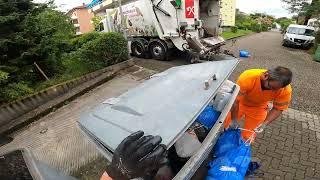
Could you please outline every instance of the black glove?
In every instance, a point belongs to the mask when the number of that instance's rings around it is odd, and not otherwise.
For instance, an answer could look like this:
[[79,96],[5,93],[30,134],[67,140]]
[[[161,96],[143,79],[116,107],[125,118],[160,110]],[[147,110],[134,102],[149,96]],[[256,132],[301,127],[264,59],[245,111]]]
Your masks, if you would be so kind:
[[136,178],[141,177],[147,177],[154,176],[158,169],[168,162],[167,158],[167,154],[166,147],[162,144],[160,144],[162,140],[160,136],[143,136],[145,132],[139,131],[132,134],[123,140],[115,150],[111,164],[107,168],[107,172],[109,176],[116,180],[123,180]]

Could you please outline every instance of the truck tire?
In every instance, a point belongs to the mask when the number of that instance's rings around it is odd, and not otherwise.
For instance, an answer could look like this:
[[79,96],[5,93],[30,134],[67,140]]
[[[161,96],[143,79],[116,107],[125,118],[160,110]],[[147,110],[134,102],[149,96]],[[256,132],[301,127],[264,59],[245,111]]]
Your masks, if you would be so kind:
[[156,40],[151,42],[150,41],[148,48],[149,46],[150,53],[152,57],[152,58],[163,61],[167,60],[167,55],[168,49],[166,43],[160,40]]
[[144,58],[147,52],[147,48],[146,50],[145,46],[147,43],[147,41],[143,39],[136,39],[138,40],[134,40],[131,44],[131,51],[133,55],[140,58]]

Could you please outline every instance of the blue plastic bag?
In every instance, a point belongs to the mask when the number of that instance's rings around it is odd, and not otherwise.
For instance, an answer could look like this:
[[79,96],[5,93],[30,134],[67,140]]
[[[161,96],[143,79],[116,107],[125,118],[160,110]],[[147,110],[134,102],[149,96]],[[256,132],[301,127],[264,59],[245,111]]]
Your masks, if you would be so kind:
[[206,180],[243,180],[243,176],[238,172],[237,171],[236,167],[232,167],[232,163],[228,158],[224,157],[220,157],[209,163],[210,170],[209,168],[208,173]]
[[238,129],[228,129],[219,137],[214,148],[214,154],[213,152],[214,157],[220,157],[224,156],[227,152],[238,147],[241,144],[242,140],[241,131]]
[[239,56],[242,58],[247,58],[251,56],[249,52],[245,50],[240,50],[239,52]]
[[214,179],[217,180],[241,180],[245,177],[251,158],[251,149],[250,145],[245,144],[240,138],[241,141],[239,146],[227,152],[224,156],[220,157],[209,163],[210,170],[209,168],[207,179],[210,180]]
[[220,112],[216,111],[212,106],[207,106],[201,113],[198,117],[196,121],[200,123],[206,127],[207,129],[211,129],[214,125],[218,119],[220,115]]
[[231,161],[232,161],[232,165],[236,167],[238,172],[244,177],[248,169],[249,164],[251,160],[251,146],[246,144],[242,141],[241,145],[239,147],[228,152],[225,156],[227,158]]

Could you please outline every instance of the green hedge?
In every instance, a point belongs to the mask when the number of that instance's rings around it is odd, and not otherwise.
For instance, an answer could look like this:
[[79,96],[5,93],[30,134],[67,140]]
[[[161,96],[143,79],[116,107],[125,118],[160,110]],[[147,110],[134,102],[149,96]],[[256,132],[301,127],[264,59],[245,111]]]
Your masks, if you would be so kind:
[[110,33],[104,33],[98,38],[83,45],[80,49],[80,53],[81,59],[95,66],[109,66],[123,61],[128,59],[128,55],[127,42],[126,40],[121,34],[112,32]]
[[[93,32],[75,38],[70,40],[69,44],[72,45],[70,49],[60,57],[58,64],[60,64],[59,69],[59,74],[57,74],[48,81],[39,82],[32,84],[29,82],[19,81],[10,83],[4,87],[0,88],[0,104],[9,102],[23,97],[51,86],[83,75],[90,72],[115,64],[127,60],[128,58],[127,40],[119,33],[101,33]],[[6,81],[8,75],[6,72],[0,71],[0,81]],[[33,73],[28,71],[27,71],[24,73]]]
[[236,33],[238,31],[238,27],[237,26],[233,26],[232,28],[231,26],[231,32]]
[[101,37],[102,33],[96,32],[90,32],[92,33],[87,33],[82,35],[75,38],[70,41],[70,44],[73,50],[76,50],[80,48],[85,44],[100,37]]

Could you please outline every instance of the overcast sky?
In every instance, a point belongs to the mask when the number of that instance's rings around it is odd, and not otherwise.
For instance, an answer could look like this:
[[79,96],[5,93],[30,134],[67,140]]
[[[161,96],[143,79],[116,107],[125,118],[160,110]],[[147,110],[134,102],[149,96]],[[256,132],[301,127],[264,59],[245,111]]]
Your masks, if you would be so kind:
[[[236,0],[237,4],[237,8],[239,8],[241,12],[242,11],[247,13],[262,12],[272,15],[273,15],[277,17],[290,16],[289,12],[284,8],[284,4],[280,2],[282,1],[280,0]],[[83,3],[89,4],[92,0],[55,0],[56,5],[62,10],[66,11],[67,10],[71,9],[71,8],[82,4]],[[33,0],[36,2],[44,2],[47,0]]]
[[237,8],[239,8],[241,12],[242,11],[247,13],[260,12],[266,13],[278,17],[291,16],[291,14],[286,10],[285,5],[285,4],[280,1],[282,0],[236,0],[237,4]]

